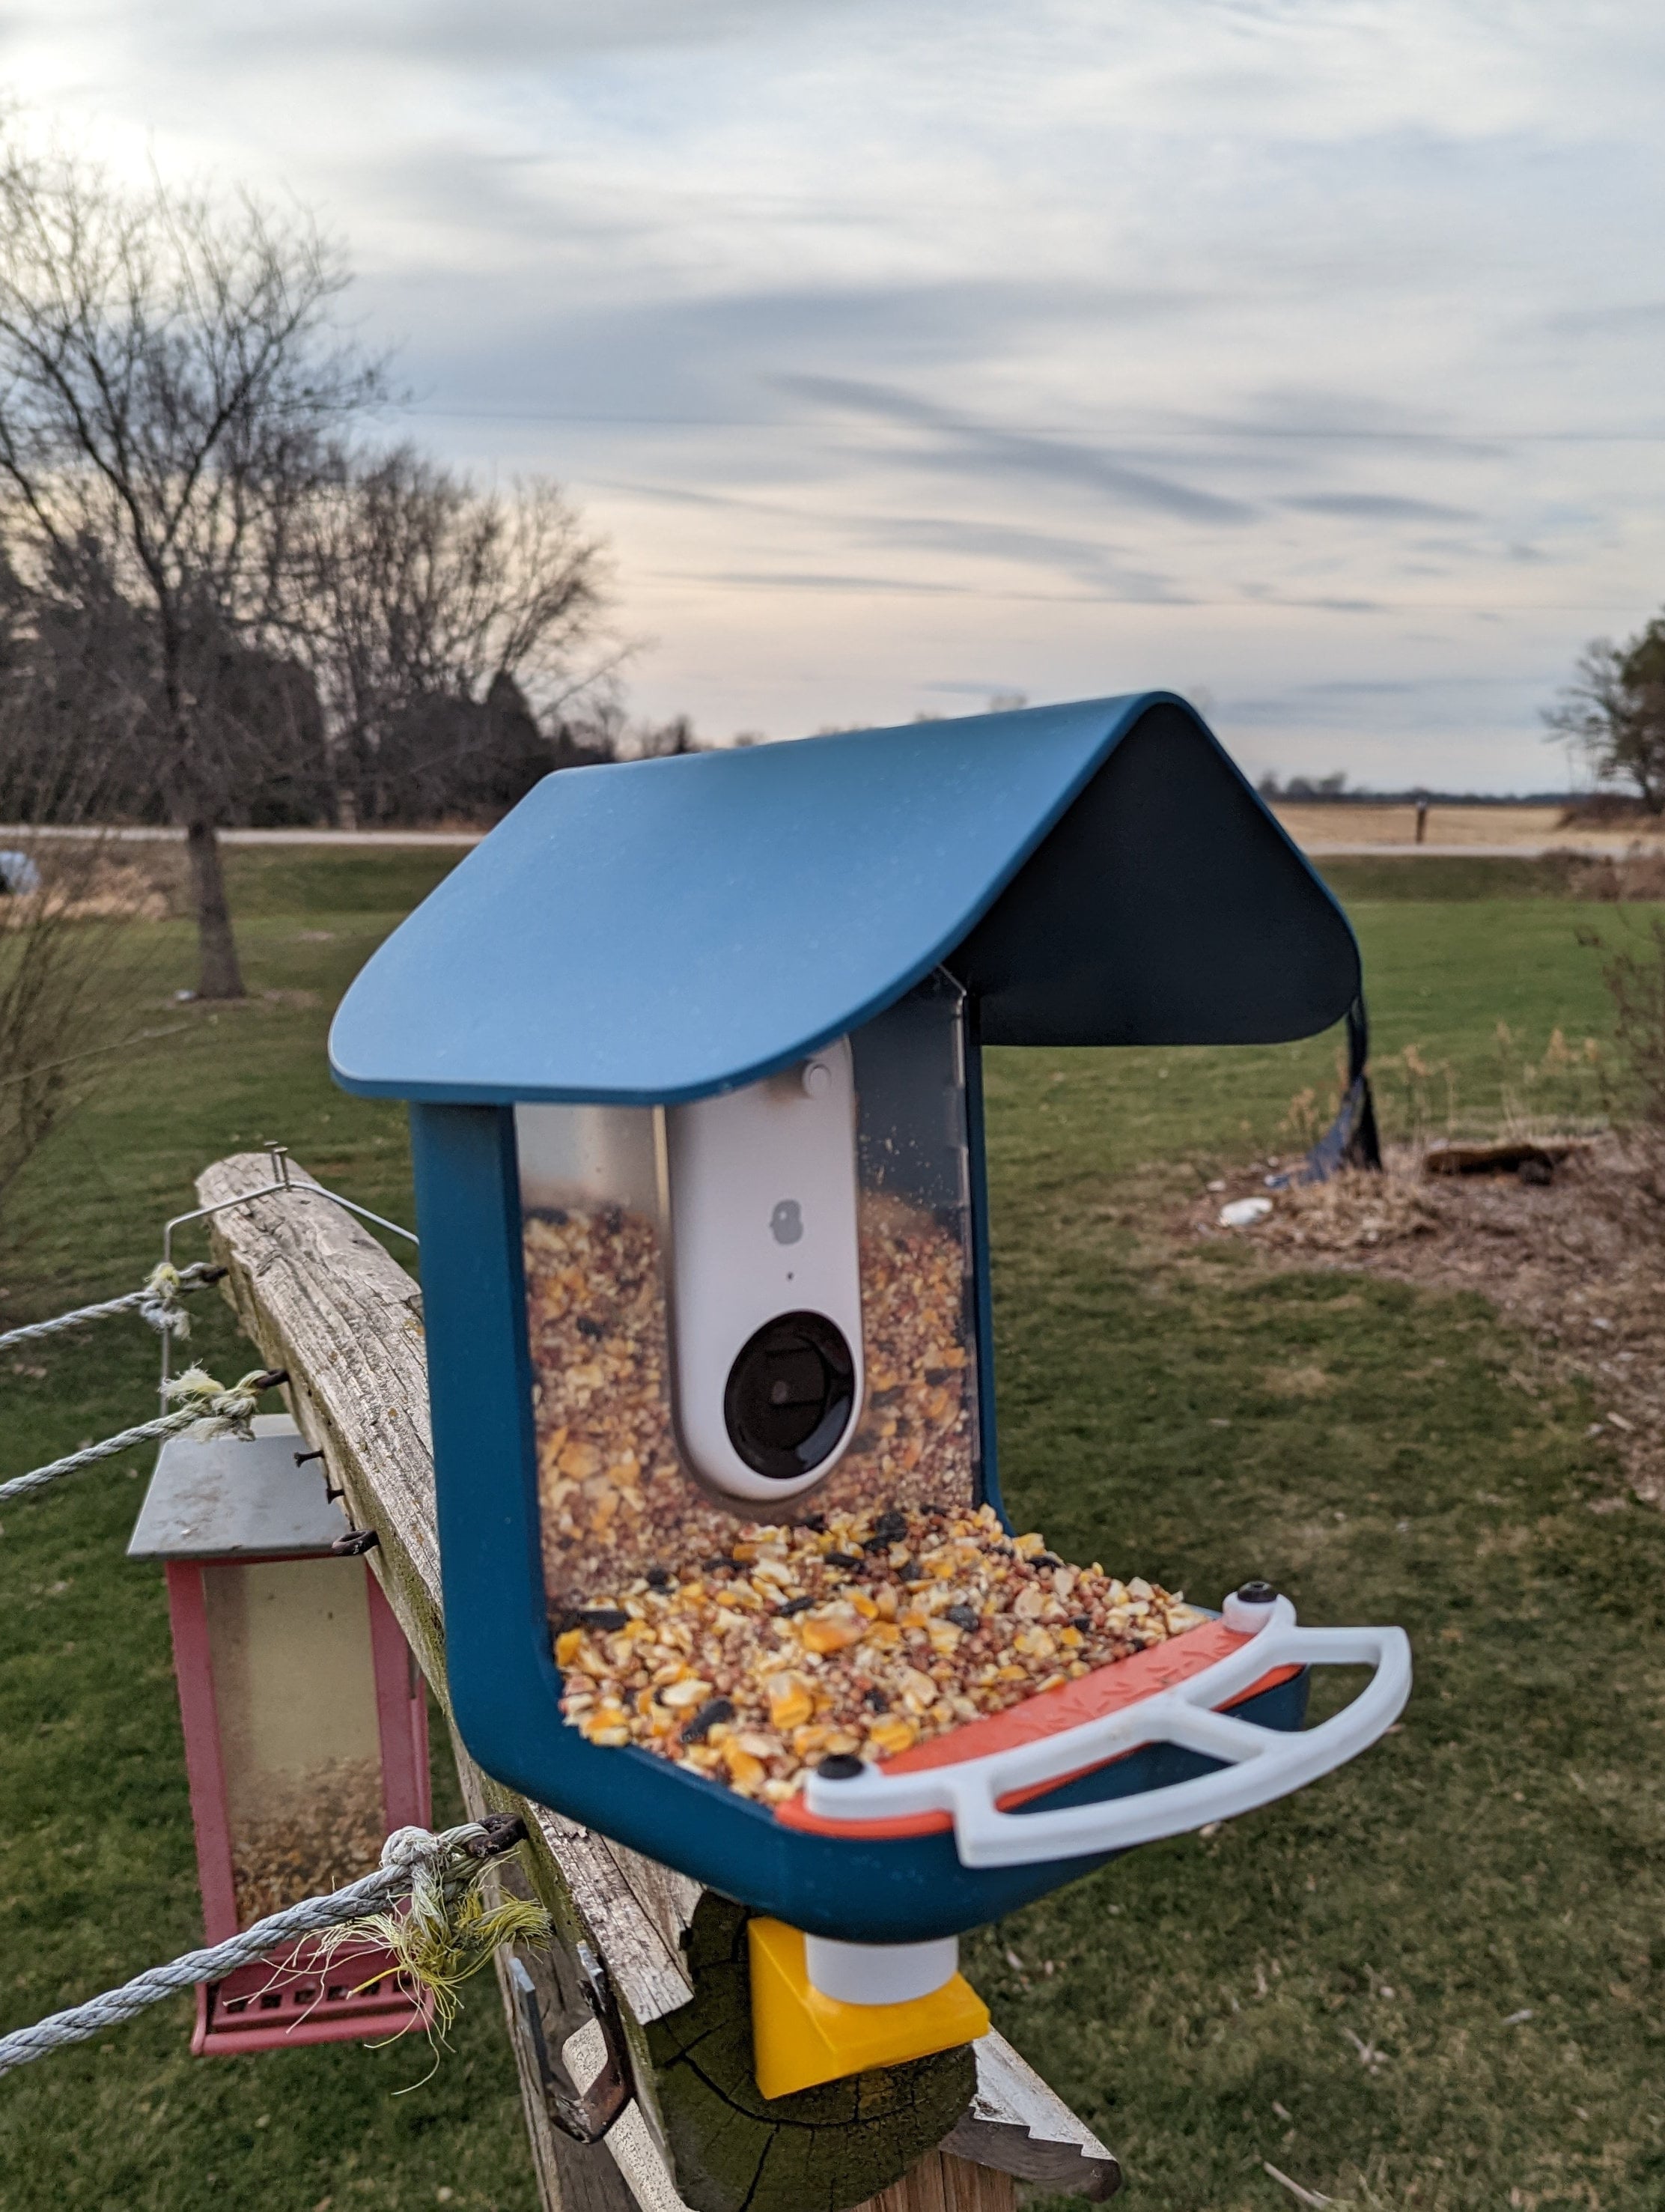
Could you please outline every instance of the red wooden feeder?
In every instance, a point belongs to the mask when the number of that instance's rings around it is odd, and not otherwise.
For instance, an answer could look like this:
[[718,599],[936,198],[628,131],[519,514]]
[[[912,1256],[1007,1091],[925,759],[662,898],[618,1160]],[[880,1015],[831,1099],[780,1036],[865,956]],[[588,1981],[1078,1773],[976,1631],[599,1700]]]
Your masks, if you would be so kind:
[[[430,1820],[424,1685],[398,1625],[365,1559],[332,1553],[346,1528],[314,1466],[296,1466],[300,1437],[287,1416],[257,1416],[254,1439],[173,1437],[163,1443],[128,1554],[164,1560],[207,1942],[216,1943],[281,1908],[372,1871],[388,1832]],[[322,1972],[312,1939],[304,1939],[215,1984],[199,1985],[192,2051],[231,2054],[323,2041],[379,2039],[427,2020],[427,1998],[401,1979],[391,1953],[369,1945],[338,1953]]]

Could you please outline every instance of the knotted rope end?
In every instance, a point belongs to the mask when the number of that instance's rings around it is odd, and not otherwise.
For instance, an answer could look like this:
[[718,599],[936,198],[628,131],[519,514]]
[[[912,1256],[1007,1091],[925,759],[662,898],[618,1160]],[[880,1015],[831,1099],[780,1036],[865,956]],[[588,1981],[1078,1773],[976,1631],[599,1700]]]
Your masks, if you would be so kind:
[[316,1939],[320,1963],[327,1963],[341,1952],[372,1942],[392,1953],[399,1972],[423,1989],[433,2000],[434,2027],[441,2037],[460,2009],[459,1985],[486,1964],[505,1942],[547,1937],[552,1926],[547,1911],[533,1900],[510,1895],[490,1905],[483,1893],[494,1862],[525,1838],[525,1825],[517,1818],[490,1816],[437,1836],[418,1826],[397,1829],[386,1839],[381,1854],[382,1868],[410,1881],[408,1903],[331,1927]]
[[288,1380],[287,1370],[250,1370],[228,1389],[194,1364],[167,1384],[166,1395],[183,1412],[189,1411],[193,1423],[207,1424],[202,1432],[209,1437],[228,1434],[247,1440],[252,1435],[252,1419],[258,1410],[260,1393]]

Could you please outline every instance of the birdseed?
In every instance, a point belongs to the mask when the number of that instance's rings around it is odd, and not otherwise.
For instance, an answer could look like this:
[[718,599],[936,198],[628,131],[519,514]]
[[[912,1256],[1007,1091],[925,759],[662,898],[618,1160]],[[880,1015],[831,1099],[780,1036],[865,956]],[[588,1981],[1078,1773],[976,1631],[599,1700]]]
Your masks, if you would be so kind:
[[641,1576],[614,1585],[603,1604],[627,1625],[605,1631],[575,1618],[556,1638],[565,1719],[598,1746],[640,1745],[768,1803],[793,1796],[809,1770],[829,1755],[878,1760],[1165,1640],[1204,1617],[1160,1587],[1062,1563],[1037,1534],[1010,1538],[994,1511],[888,1506],[879,1510],[826,1512],[818,1526],[729,1525],[725,1554],[663,1583]]
[[[656,1224],[641,1212],[610,1206],[535,1208],[524,1218],[524,1248],[546,1588],[554,1617],[674,1563],[727,1555],[744,1509],[721,1504],[697,1487],[678,1460],[672,1424],[659,1238]],[[969,1510],[975,1496],[976,1395],[964,1252],[956,1227],[928,1212],[863,1188],[860,1256],[866,1398],[857,1434],[824,1481],[792,1502],[793,1518],[935,1506]]]
[[233,1867],[240,1929],[309,1897],[331,1891],[374,1869],[386,1837],[380,1763],[373,1759],[331,1760],[296,1778],[293,1788],[279,1790],[263,1777],[259,1811],[233,1809]]

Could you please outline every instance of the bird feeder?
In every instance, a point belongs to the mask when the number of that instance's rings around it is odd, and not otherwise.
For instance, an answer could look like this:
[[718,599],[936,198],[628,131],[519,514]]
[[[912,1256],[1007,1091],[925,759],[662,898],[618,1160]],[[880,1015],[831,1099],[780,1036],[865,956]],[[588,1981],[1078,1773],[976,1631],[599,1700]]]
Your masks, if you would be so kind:
[[[396,1620],[364,1558],[337,1553],[346,1526],[287,1416],[256,1416],[252,1440],[174,1436],[163,1443],[128,1554],[164,1560],[206,1940],[215,1945],[271,1913],[374,1871],[386,1834],[404,1825],[428,1825],[429,1802],[425,1687]],[[381,2038],[426,2020],[427,1999],[404,1984],[385,1948],[358,1945],[323,1963],[307,1938],[198,1989],[193,2053],[238,2053],[313,2042]]]
[[[882,1726],[772,1801],[702,1771],[634,1741],[629,1710],[571,1726],[562,1674],[589,1638],[630,1640],[670,1585],[730,1617],[707,1580],[758,1555],[756,1528],[813,1532],[822,1560],[860,1580],[836,1531],[859,1527],[868,1557],[922,1516],[1000,1515],[980,1057],[987,1046],[1261,1045],[1313,1035],[1344,1017],[1360,993],[1357,946],[1335,902],[1193,711],[1159,694],[559,774],[538,785],[374,954],[337,1015],[331,1055],[348,1090],[410,1102],[450,1675],[457,1723],[477,1760],[501,1780],[750,1905],[757,2078],[768,2094],[966,2039],[986,2015],[954,1974],[954,1941],[1129,1847],[1270,1802],[1347,1759],[1389,1727],[1408,1692],[1408,1650],[1398,1629],[1307,1629],[1279,1594],[1253,1583],[1172,1639],[899,1749]],[[1368,1665],[1370,1686],[1321,1726],[1302,1729],[1309,1668]],[[640,1693],[664,1703],[700,1695],[698,1680]]]

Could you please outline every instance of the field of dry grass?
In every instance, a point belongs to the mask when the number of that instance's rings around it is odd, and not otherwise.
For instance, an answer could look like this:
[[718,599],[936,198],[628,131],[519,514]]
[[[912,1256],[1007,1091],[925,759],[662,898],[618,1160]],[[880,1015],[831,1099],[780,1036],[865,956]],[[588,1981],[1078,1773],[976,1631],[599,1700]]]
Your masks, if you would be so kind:
[[[1639,842],[1651,842],[1636,823],[1616,829],[1560,828],[1562,810],[1555,805],[1434,806],[1429,811],[1425,849],[1486,848],[1527,852],[1547,848],[1595,854],[1626,852]],[[1296,804],[1279,804],[1273,811],[1290,834],[1305,849],[1414,847],[1415,810],[1412,805]]]

